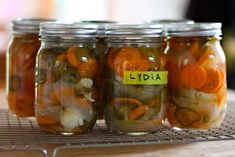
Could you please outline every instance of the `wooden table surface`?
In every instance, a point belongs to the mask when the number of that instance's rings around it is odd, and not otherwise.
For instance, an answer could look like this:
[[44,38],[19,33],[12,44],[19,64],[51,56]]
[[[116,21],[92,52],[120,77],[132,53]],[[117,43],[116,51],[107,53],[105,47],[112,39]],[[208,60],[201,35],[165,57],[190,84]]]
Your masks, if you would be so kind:
[[[97,148],[71,149],[67,149],[64,151],[59,152],[58,157],[78,157],[82,156],[89,157],[159,157],[216,157],[235,157],[235,140],[226,140],[222,141],[197,142],[184,144],[156,145],[135,146],[121,147],[101,148]],[[3,152],[2,153],[0,149],[0,157],[42,157],[41,153],[36,151],[34,152],[30,151],[30,152],[25,151],[21,152]],[[0,89],[0,97],[1,103],[0,108],[7,108],[4,91]],[[235,101],[235,91],[228,90],[228,101]],[[48,153],[51,153],[50,148]]]

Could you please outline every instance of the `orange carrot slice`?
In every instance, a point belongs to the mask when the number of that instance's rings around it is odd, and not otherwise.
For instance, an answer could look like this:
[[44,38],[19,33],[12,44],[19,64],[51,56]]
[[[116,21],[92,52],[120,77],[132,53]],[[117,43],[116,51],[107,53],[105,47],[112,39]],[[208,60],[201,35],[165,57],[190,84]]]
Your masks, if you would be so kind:
[[81,63],[79,67],[78,68],[80,75],[84,77],[88,77],[91,78],[97,75],[99,71],[99,65],[97,60],[95,59],[88,59],[88,61],[86,62]]
[[67,51],[67,57],[68,61],[71,65],[75,67],[79,67],[80,63],[81,64],[77,58],[75,54],[76,47],[74,46],[70,47]]
[[148,69],[148,61],[146,57],[142,56],[139,50],[135,48],[128,47],[120,50],[116,56],[114,62],[114,67],[115,71],[118,75],[123,76],[123,72],[126,70],[133,70],[144,71]]
[[207,78],[207,74],[205,70],[201,67],[193,64],[189,64],[185,66],[184,66],[180,73],[180,79],[183,85],[188,88],[196,89],[202,87],[206,82]]
[[63,54],[59,55],[56,59],[61,61],[65,61],[67,59],[67,55],[66,54]]
[[65,87],[53,88],[50,94],[50,97],[54,105],[58,105],[59,103],[59,98],[61,97],[70,96],[74,96],[75,94],[75,92],[73,88],[69,86],[67,86]]
[[226,95],[227,97],[226,92],[226,87],[224,84],[223,87],[222,85],[216,94],[219,106],[222,107],[224,106],[226,99]]
[[80,106],[84,111],[88,112],[92,110],[92,105],[90,101],[83,97],[74,97],[74,103]]
[[214,51],[212,48],[213,47],[207,47],[205,51],[202,56],[201,56],[197,62],[197,65],[202,66],[206,64],[211,57],[214,57],[215,52]]
[[150,102],[148,105],[150,107],[158,106],[160,104],[161,100],[160,98],[156,98],[151,101]]
[[140,60],[142,57],[140,52],[137,48],[127,47],[122,49],[121,49],[117,55],[115,59],[114,65],[115,64],[123,64],[123,62],[136,60]]
[[142,105],[138,107],[131,111],[130,112],[128,118],[130,120],[135,120],[139,118],[140,116],[144,115],[147,109],[147,106]]
[[114,98],[111,103],[111,104],[120,105],[124,105],[133,104],[139,106],[143,105],[142,104],[139,100],[133,98],[129,98],[121,97],[119,98]]
[[47,115],[43,116],[37,116],[36,118],[39,125],[52,125],[59,124],[59,121],[54,117]]
[[220,70],[219,70],[215,68],[206,68],[207,78],[205,83],[204,86],[203,86],[198,90],[204,91],[202,92],[212,93],[216,92],[218,90],[222,83],[222,79],[221,77]]

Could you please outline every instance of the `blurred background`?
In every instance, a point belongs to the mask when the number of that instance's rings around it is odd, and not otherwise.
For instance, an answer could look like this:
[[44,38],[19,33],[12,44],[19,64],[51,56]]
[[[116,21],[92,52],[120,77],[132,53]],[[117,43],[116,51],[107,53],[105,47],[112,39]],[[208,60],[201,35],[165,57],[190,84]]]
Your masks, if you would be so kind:
[[181,19],[186,18],[194,20],[197,22],[222,22],[224,35],[222,43],[226,54],[228,65],[228,86],[235,89],[235,40],[234,36],[235,28],[235,1],[231,0],[156,0],[0,0],[0,82],[0,86],[4,86],[5,70],[5,54],[10,38],[10,21],[15,18],[26,17],[28,18],[33,17],[54,18],[63,21],[99,20],[110,20],[119,22],[132,23],[149,22],[147,21],[166,19]]

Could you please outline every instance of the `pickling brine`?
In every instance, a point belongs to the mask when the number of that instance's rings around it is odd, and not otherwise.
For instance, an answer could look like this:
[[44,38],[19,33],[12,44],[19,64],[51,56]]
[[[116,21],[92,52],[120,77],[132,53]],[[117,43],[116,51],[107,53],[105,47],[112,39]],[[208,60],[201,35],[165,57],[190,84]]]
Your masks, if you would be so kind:
[[168,42],[166,67],[169,73],[168,76],[169,98],[169,104],[167,112],[167,117],[172,127],[181,128],[207,129],[220,126],[224,118],[227,104],[226,97],[226,63],[224,53],[220,45],[220,34],[221,36],[220,24],[212,23],[200,23],[196,24],[179,26],[176,27],[180,27],[189,28],[181,31],[173,25],[169,27],[169,35]]
[[[144,25],[111,25],[107,27],[110,32],[107,32],[108,36],[107,42],[109,47],[105,58],[104,83],[105,81],[105,120],[110,130],[114,132],[135,135],[144,134],[156,131],[162,127],[162,124],[165,118],[165,114],[167,101],[167,73],[165,65],[165,56],[162,47],[162,27],[157,27],[156,30]],[[151,37],[147,36],[151,34]]]
[[[97,114],[96,110],[99,98],[100,71],[99,59],[95,50],[95,37],[96,30],[92,26],[89,30],[83,27],[87,26],[76,24],[46,23],[41,25],[42,45],[37,56],[36,75],[36,98],[35,109],[37,122],[43,130],[53,133],[64,134],[66,135],[71,134],[75,134],[85,132],[91,129],[95,125]],[[68,31],[70,31],[70,36],[66,39]],[[53,33],[49,32],[53,29]],[[57,39],[53,37],[57,35]]]

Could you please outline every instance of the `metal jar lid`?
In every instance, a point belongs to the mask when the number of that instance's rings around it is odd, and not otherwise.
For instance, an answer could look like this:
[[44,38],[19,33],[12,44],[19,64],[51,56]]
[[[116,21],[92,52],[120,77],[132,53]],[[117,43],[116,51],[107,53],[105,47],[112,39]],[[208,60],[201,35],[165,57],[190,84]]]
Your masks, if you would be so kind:
[[186,19],[164,19],[160,20],[153,20],[149,23],[156,23],[157,25],[157,23],[165,25],[172,24],[192,24],[196,23],[192,20]]
[[187,37],[194,36],[218,36],[222,35],[221,27],[222,27],[221,23],[196,23],[194,24],[170,24],[166,26],[167,35],[170,36],[183,36]]
[[12,20],[12,27],[13,33],[37,33],[38,35],[39,31],[39,27],[40,23],[44,22],[55,21],[51,19],[46,19],[34,18],[30,19],[18,18],[19,19]]
[[45,37],[72,37],[70,38],[79,37],[96,37],[97,31],[97,26],[92,24],[71,23],[51,22],[47,22],[45,23],[41,23],[40,26],[40,35],[42,38]]
[[118,22],[113,21],[103,20],[83,20],[85,21],[81,21],[81,23],[90,24],[95,24],[97,27],[97,31],[98,37],[104,37],[105,35],[105,29],[106,25],[110,24],[114,24]]
[[108,24],[110,25],[106,25],[106,31],[105,33],[107,37],[163,37],[164,35],[164,28],[162,24]]

